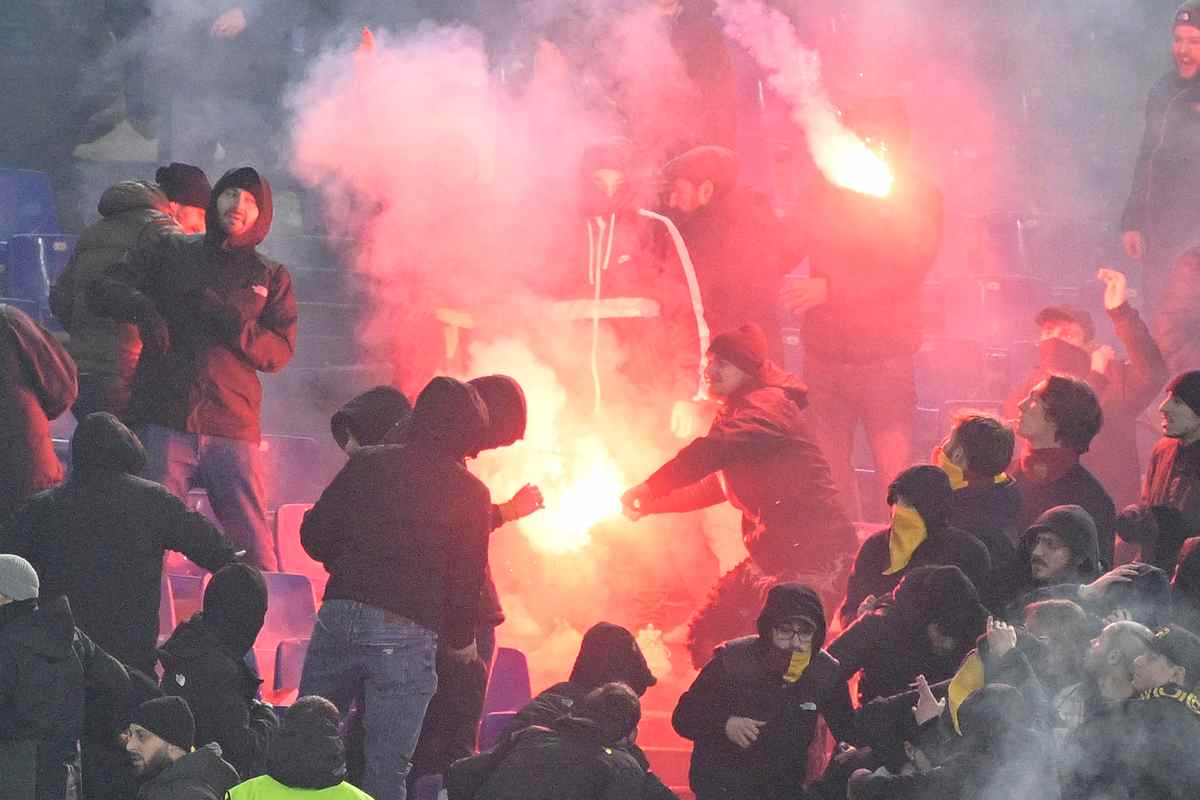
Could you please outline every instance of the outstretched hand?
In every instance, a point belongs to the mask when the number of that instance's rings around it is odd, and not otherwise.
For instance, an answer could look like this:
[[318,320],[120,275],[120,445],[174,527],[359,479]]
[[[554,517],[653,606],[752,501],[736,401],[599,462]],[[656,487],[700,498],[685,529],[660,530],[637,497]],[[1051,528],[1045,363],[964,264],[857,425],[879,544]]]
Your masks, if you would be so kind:
[[987,622],[987,638],[990,655],[996,658],[1001,658],[1016,646],[1017,638],[1016,628],[1001,620],[997,620],[989,616]]
[[1126,564],[1117,567],[1102,575],[1090,583],[1081,587],[1079,591],[1079,600],[1086,602],[1091,602],[1102,596],[1114,584],[1132,582],[1137,575],[1137,568],[1130,564]]
[[623,513],[632,521],[636,521],[648,514],[643,508],[643,504],[651,498],[650,489],[644,484],[639,484],[625,492],[621,497],[621,501]]
[[946,705],[946,699],[937,699],[933,696],[926,678],[923,674],[916,677],[916,686],[918,694],[917,702],[913,709],[915,718],[918,725],[923,725],[927,722],[941,715]]
[[1105,284],[1104,303],[1106,310],[1113,310],[1124,304],[1127,300],[1128,294],[1127,279],[1125,274],[1117,270],[1105,267],[1101,267],[1097,272],[1097,279]]

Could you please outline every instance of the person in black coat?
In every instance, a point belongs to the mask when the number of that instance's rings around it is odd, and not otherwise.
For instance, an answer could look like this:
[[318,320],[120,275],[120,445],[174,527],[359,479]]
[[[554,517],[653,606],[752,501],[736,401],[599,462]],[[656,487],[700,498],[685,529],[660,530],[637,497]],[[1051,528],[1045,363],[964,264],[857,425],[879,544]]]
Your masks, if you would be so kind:
[[854,742],[857,738],[847,685],[835,659],[822,648],[826,629],[824,609],[817,593],[802,584],[790,582],[771,587],[757,622],[758,634],[723,643],[680,699],[671,719],[676,732],[694,742],[689,780],[698,800],[776,800],[798,796],[806,777],[808,748],[816,731],[817,715],[822,715],[837,740]]
[[1113,564],[1116,511],[1114,503],[1102,485],[1079,461],[1103,426],[1103,414],[1096,394],[1087,383],[1070,377],[1053,375],[1035,386],[1020,404],[1016,433],[1025,441],[1025,448],[1011,474],[1022,497],[1021,525],[1028,528],[1047,509],[1064,505],[1082,506],[1091,517],[1096,527],[1100,559],[1106,565]]
[[102,650],[76,627],[68,600],[61,597],[39,604],[39,577],[31,565],[19,556],[0,554],[0,783],[5,800],[61,800],[78,785],[80,767],[77,743],[84,727],[85,691],[89,690],[120,697],[129,690],[129,676],[123,665]]
[[216,571],[235,558],[234,548],[204,516],[191,510],[163,486],[136,476],[145,464],[145,452],[138,438],[113,415],[99,411],[86,417],[75,430],[71,445],[72,471],[66,483],[35,496],[18,512],[0,548],[27,558],[41,575],[43,597],[70,596],[77,620],[95,642],[124,663],[148,675],[154,671],[163,554],[168,550],[178,551],[205,569]]
[[205,590],[202,610],[180,625],[160,650],[163,672],[161,684],[164,693],[184,697],[196,720],[196,741],[219,744],[225,758],[244,779],[264,773],[267,749],[278,726],[278,720],[270,707],[255,698],[263,681],[244,659],[261,630],[267,609],[267,585],[258,570],[246,564],[230,564],[216,573]]
[[922,565],[957,565],[976,586],[981,586],[992,570],[988,548],[974,536],[949,525],[950,509],[953,493],[947,473],[935,466],[922,465],[909,468],[896,477],[889,487],[887,500],[892,509],[892,525],[864,540],[857,555],[848,581],[847,594],[838,614],[843,630],[858,616],[862,605],[865,612],[880,597],[889,594],[906,574]]
[[1023,621],[1025,605],[1038,600],[1059,597],[1077,598],[1081,585],[1091,583],[1102,573],[1099,552],[1096,542],[1096,526],[1085,509],[1076,505],[1064,505],[1048,509],[1024,532],[1018,548],[1017,569],[1011,583],[1016,588],[1014,599],[1003,611],[1004,618],[1017,622]]
[[950,678],[985,627],[987,611],[980,603],[976,589],[959,567],[926,565],[913,569],[873,611],[859,618],[829,646],[829,653],[838,662],[843,680],[861,671],[858,698],[864,703],[879,697],[891,697],[908,691],[916,676],[925,675],[930,685]]
[[988,548],[992,571],[983,582],[977,582],[983,603],[990,608],[1001,607],[1011,599],[1006,582],[1013,568],[1020,532],[1021,496],[1012,479],[1005,471],[1013,458],[1015,443],[1014,432],[998,418],[985,414],[965,412],[956,416],[949,435],[933,452],[932,462],[948,474],[953,493],[950,503],[949,525],[974,535]]

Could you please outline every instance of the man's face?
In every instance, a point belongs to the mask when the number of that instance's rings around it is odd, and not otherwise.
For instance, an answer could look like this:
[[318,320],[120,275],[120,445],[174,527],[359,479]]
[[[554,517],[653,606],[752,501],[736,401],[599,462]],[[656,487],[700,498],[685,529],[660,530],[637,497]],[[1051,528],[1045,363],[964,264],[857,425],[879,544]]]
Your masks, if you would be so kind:
[[813,640],[816,629],[811,621],[804,619],[795,619],[773,626],[772,631],[772,642],[778,649],[792,653],[799,652],[811,652]]
[[1162,686],[1168,683],[1180,680],[1179,669],[1163,656],[1154,652],[1146,652],[1134,658],[1134,669],[1131,684],[1135,691],[1144,691]]
[[953,655],[956,651],[958,647],[958,640],[955,638],[944,633],[938,624],[932,622],[927,624],[926,629],[927,636],[932,650],[936,655],[943,656]]
[[204,234],[206,230],[206,210],[201,207],[171,203],[171,215],[186,235]]
[[1189,25],[1177,25],[1174,29],[1172,50],[1178,76],[1183,79],[1188,80],[1195,78],[1200,68],[1200,28]]
[[593,183],[597,191],[610,199],[615,198],[625,184],[625,176],[623,171],[613,168],[602,168],[594,171],[592,177]]
[[217,209],[222,228],[228,234],[235,237],[246,234],[255,224],[259,216],[259,209],[257,201],[252,193],[240,188],[231,187],[224,190],[218,197]]
[[719,400],[731,397],[735,394],[750,380],[750,376],[739,367],[717,355],[710,354],[706,363],[703,379],[709,396]]
[[689,180],[682,178],[676,178],[672,184],[667,203],[670,208],[688,214],[692,213],[703,205],[698,187]]
[[1088,341],[1083,327],[1077,323],[1063,320],[1050,321],[1040,327],[1040,337],[1042,341],[1050,339],[1060,339],[1076,347],[1086,348]]
[[169,764],[168,745],[163,739],[139,725],[131,723],[126,732],[125,749],[129,754],[133,769],[140,776],[153,776]]
[[1046,388],[1046,382],[1041,382],[1031,390],[1029,394],[1018,404],[1019,414],[1016,434],[1027,440],[1039,441],[1046,440],[1053,440],[1057,430],[1055,425],[1048,420],[1041,397]]
[[1084,661],[1084,666],[1087,672],[1094,676],[1103,675],[1108,669],[1108,656],[1110,649],[1110,637],[1106,628],[1101,634],[1092,640]]
[[1173,394],[1169,394],[1159,407],[1162,418],[1162,430],[1165,437],[1183,439],[1191,438],[1200,432],[1200,417],[1187,405]]
[[956,432],[952,432],[940,445],[941,452],[949,461],[960,469],[965,470],[968,468],[968,463],[965,450],[958,442]]
[[1031,553],[1031,561],[1030,565],[1033,578],[1040,583],[1046,583],[1065,571],[1072,566],[1074,557],[1070,547],[1060,535],[1049,531],[1042,531],[1037,534]]

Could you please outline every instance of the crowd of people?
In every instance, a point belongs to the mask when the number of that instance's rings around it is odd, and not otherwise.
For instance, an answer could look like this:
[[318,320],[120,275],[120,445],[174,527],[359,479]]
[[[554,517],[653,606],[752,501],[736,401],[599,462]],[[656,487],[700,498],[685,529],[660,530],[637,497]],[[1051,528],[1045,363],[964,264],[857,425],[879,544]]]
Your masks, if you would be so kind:
[[[764,197],[738,183],[738,158],[721,136],[669,153],[653,209],[634,182],[640,142],[608,138],[583,154],[578,224],[562,234],[581,269],[546,291],[559,300],[589,299],[594,403],[600,408],[600,343],[634,344],[623,377],[676,400],[669,409],[648,402],[646,425],[691,441],[619,499],[629,520],[729,504],[740,512],[745,558],[726,573],[688,624],[687,650],[698,673],[670,717],[676,733],[693,743],[689,783],[697,800],[1029,797],[1067,800],[1196,797],[1200,788],[1200,369],[1188,360],[1192,261],[1181,219],[1192,191],[1179,182],[1181,106],[1200,72],[1200,3],[1186,3],[1174,16],[1176,71],[1155,90],[1123,239],[1130,256],[1159,264],[1144,298],[1155,322],[1143,323],[1121,270],[1099,269],[1106,311],[1129,360],[1099,343],[1091,314],[1068,305],[1038,313],[1039,365],[1008,397],[1006,417],[965,409],[950,421],[930,456],[914,465],[915,354],[922,344],[920,292],[942,239],[942,195],[907,163],[908,124],[897,100],[876,98],[846,110],[845,124],[887,156],[896,182],[890,197],[866,196],[819,177],[796,219],[780,220]],[[491,532],[540,510],[544,497],[530,484],[498,504],[468,462],[523,438],[530,413],[521,384],[509,375],[432,376],[412,400],[396,386],[377,386],[349,400],[330,422],[346,462],[303,518],[301,545],[329,574],[300,677],[299,698],[285,710],[263,703],[253,649],[269,609],[265,573],[278,568],[262,482],[262,374],[284,370],[295,352],[300,314],[288,269],[259,252],[274,217],[270,181],[255,167],[234,167],[212,185],[200,168],[177,162],[108,190],[49,299],[67,343],[15,307],[0,304],[0,440],[0,780],[13,800],[301,800],[402,800],[422,776],[441,775],[450,800],[672,798],[637,741],[642,696],[657,680],[628,628],[602,620],[587,631],[571,673],[518,710],[491,750],[474,752],[503,607],[488,564]],[[200,610],[158,641],[164,552],[177,551],[209,573]],[[851,452],[860,424],[886,491],[889,523],[862,538]],[[781,318],[803,325],[805,380],[780,368]],[[1161,436],[1143,470],[1137,457],[1136,422],[1160,396]],[[72,409],[77,421],[66,471],[52,448],[50,421]],[[629,327],[625,299],[653,298],[653,326]],[[205,488],[219,525],[184,504],[193,487]],[[225,32],[248,24],[244,13],[218,20]],[[783,278],[803,258],[808,277]]]

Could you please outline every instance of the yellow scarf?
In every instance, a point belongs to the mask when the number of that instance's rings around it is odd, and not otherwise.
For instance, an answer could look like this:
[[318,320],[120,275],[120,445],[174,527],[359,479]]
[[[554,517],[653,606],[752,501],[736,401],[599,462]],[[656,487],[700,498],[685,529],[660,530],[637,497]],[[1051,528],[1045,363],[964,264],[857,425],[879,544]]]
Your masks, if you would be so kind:
[[784,676],[784,681],[788,683],[796,683],[802,675],[811,661],[811,651],[794,651],[791,656],[788,669]]
[[[936,465],[947,474],[952,489],[956,491],[966,487],[968,483],[964,470],[952,462],[940,447],[936,449]],[[1002,485],[1012,480],[1004,471],[994,476],[994,483]]]
[[905,568],[916,550],[925,540],[928,534],[925,522],[915,509],[897,505],[893,507],[889,541],[890,565],[882,574],[891,575]]
[[977,650],[973,650],[966,658],[951,681],[948,688],[948,703],[954,728],[957,734],[962,735],[958,718],[958,710],[962,702],[974,691],[985,686],[985,676],[984,667]]

